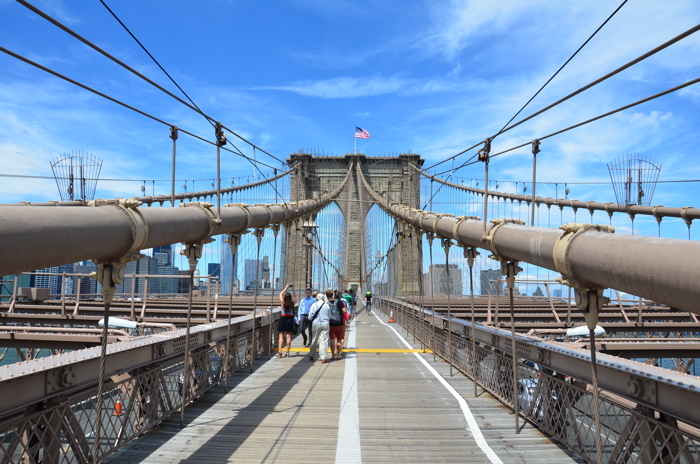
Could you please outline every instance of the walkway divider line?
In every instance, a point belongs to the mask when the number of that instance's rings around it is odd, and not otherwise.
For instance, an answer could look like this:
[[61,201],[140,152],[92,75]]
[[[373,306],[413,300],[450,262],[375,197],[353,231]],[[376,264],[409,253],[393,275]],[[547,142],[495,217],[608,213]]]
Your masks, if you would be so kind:
[[[397,349],[375,348],[344,348],[343,351],[345,353],[349,353],[353,352],[358,353],[393,353],[397,354],[410,353],[432,353],[432,350],[414,349]],[[309,352],[309,348],[294,347],[290,348],[290,352]],[[273,348],[272,351],[280,351],[276,348]],[[327,352],[331,352],[330,347]]]
[[[443,385],[457,400],[467,422],[468,428],[480,449],[484,452],[492,464],[504,464],[493,450],[489,446],[480,429],[466,401],[440,374],[421,357],[419,353],[413,352],[416,357]],[[411,345],[404,339],[402,335],[391,326],[382,320],[378,313],[374,313],[378,321],[392,330],[404,344],[407,348],[412,349]]]
[[[359,421],[359,405],[357,387],[357,355],[354,351],[346,354],[344,360],[345,368],[340,412],[339,416],[337,445],[335,462],[339,464],[361,464],[360,426]],[[356,323],[352,320],[348,334],[348,346],[356,346]]]

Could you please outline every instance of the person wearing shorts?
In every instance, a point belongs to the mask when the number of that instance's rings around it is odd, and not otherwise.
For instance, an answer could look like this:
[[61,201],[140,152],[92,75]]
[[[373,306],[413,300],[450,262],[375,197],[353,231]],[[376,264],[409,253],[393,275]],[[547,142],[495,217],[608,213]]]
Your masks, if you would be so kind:
[[[330,325],[329,337],[332,354],[331,360],[341,359],[344,339],[345,335],[345,322],[341,320],[340,325]],[[333,305],[334,304],[340,303],[341,316],[344,316],[347,312],[344,301],[342,301],[340,293],[336,291],[333,296],[333,300],[329,300],[329,304]]]

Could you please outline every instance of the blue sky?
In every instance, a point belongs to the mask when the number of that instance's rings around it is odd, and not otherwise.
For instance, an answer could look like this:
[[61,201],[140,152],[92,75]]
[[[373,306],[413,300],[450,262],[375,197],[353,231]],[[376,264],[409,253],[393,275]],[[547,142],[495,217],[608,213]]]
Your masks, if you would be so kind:
[[[620,3],[616,2],[505,1],[291,1],[107,2],[202,109],[279,158],[309,146],[341,155],[352,150],[354,125],[368,129],[373,138],[358,142],[358,148],[373,157],[412,150],[433,164],[497,132]],[[0,53],[0,174],[51,176],[50,160],[71,150],[83,150],[105,160],[102,177],[136,179],[132,182],[100,182],[98,197],[139,196],[141,180],[170,178],[171,142],[166,128]],[[539,180],[552,182],[609,181],[606,163],[629,153],[643,153],[663,164],[660,180],[700,179],[697,157],[700,88],[693,87],[544,142],[538,160]],[[14,1],[0,0],[0,45],[190,131],[213,139],[213,130],[203,118],[111,62]],[[695,1],[666,2],[631,0],[526,110],[527,115],[699,23],[700,7]],[[497,139],[494,153],[698,77],[700,73],[700,34],[696,34],[607,82]],[[98,1],[35,0],[35,5],[167,88],[177,91]],[[181,135],[178,145],[178,179],[212,179],[215,175],[215,148]],[[53,180],[1,178],[0,202],[39,201],[59,198]],[[529,181],[531,157],[527,148],[493,160],[490,177],[507,181]],[[698,193],[697,183],[659,185],[652,204],[692,206]],[[605,184],[572,186],[571,198],[613,202],[612,189]],[[227,153],[223,158],[222,177],[253,176],[250,164]],[[483,176],[483,166],[472,166],[455,174],[467,178]],[[156,193],[167,193],[169,182],[156,182]],[[257,158],[280,169],[282,165],[264,155]],[[237,143],[251,157],[253,151]],[[210,188],[203,180],[196,188]],[[543,187],[543,195],[555,196]]]

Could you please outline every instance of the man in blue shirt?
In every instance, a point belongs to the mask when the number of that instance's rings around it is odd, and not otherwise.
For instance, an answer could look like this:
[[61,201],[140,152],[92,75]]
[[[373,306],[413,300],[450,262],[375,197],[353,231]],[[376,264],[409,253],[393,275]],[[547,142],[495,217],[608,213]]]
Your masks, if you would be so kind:
[[[308,287],[305,291],[305,297],[300,301],[298,313],[300,330],[303,337],[305,347],[310,345],[312,341],[312,325],[308,318],[311,306],[316,302],[316,299],[312,297],[312,290]],[[307,340],[307,336],[306,331],[308,327],[308,343]]]

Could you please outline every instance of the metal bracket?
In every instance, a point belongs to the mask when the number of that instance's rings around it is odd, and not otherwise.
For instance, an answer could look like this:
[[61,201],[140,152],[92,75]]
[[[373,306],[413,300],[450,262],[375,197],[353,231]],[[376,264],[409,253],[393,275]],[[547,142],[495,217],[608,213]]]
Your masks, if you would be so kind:
[[630,376],[627,382],[627,386],[629,394],[655,406],[657,403],[657,393],[658,389],[657,382],[653,380],[630,375]]
[[510,260],[511,261],[501,260],[501,274],[506,277],[507,288],[514,288],[515,277],[521,272],[524,270],[518,266],[518,261]]
[[165,356],[166,352],[166,350],[165,343],[157,343],[159,344],[154,344],[152,347],[152,357],[153,359],[157,359]]
[[211,237],[198,243],[187,243],[183,244],[186,248],[179,252],[188,259],[190,270],[192,273],[196,269],[198,260],[201,258],[203,250],[203,246],[214,241]]
[[59,389],[72,386],[75,378],[76,377],[75,366],[69,366],[63,369],[50,371],[52,373],[47,374],[46,387],[47,394],[57,391]]
[[475,247],[464,247],[463,254],[464,252],[464,258],[467,259],[468,264],[469,268],[472,268],[474,263],[475,258],[480,254],[476,249]]
[[584,289],[593,288],[597,288],[597,286],[586,282],[577,281],[573,276],[570,260],[568,259],[569,250],[573,241],[582,234],[589,230],[593,230],[604,233],[614,233],[614,227],[607,225],[600,225],[580,223],[568,223],[558,227],[565,232],[559,238],[554,246],[553,253],[553,258],[556,270],[563,275],[563,279],[558,279],[560,282],[575,288],[580,288]]
[[512,219],[504,219],[500,218],[498,219],[494,219],[490,221],[493,225],[489,231],[485,241],[487,246],[493,253],[493,259],[499,261],[503,261],[497,251],[496,246],[494,242],[495,235],[499,228],[507,224],[525,225],[525,221]]
[[454,225],[452,231],[452,235],[455,240],[457,240],[457,232],[459,227],[463,221],[468,220],[475,220],[480,222],[481,218],[474,216],[458,216],[457,218],[456,216],[457,221]]
[[200,207],[205,210],[210,217],[210,228],[208,236],[214,236],[216,231],[217,226],[221,226],[221,219],[217,218],[213,211],[211,209],[214,205],[208,202],[192,202],[188,203],[183,203],[179,204],[179,207]]
[[587,326],[590,330],[594,330],[598,321],[598,314],[607,303],[611,300],[603,295],[604,289],[600,288],[593,289],[579,288],[573,287],[575,295],[577,309],[583,313]]

